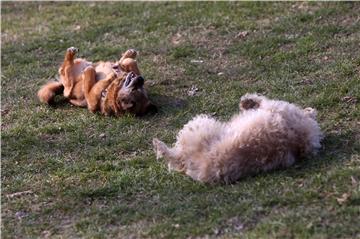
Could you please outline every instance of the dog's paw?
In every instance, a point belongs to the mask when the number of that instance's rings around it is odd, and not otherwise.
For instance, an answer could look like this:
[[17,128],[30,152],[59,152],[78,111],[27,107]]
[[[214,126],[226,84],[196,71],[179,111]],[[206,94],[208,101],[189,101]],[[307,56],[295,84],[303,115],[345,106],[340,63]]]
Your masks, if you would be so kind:
[[124,58],[135,58],[137,55],[137,51],[133,49],[128,49],[123,55]]
[[307,116],[313,119],[316,119],[317,115],[317,112],[314,108],[308,107],[303,110],[306,116]]
[[79,51],[79,49],[74,47],[71,47],[67,49],[67,52],[74,54],[78,53]]
[[259,108],[262,100],[263,100],[263,97],[259,95],[255,94],[245,94],[245,95],[241,97],[239,105],[240,110],[244,110],[255,109]]
[[164,143],[156,138],[154,138],[152,143],[153,143],[154,150],[156,154],[156,159],[159,159],[163,157],[164,153],[165,152],[167,147],[166,146]]

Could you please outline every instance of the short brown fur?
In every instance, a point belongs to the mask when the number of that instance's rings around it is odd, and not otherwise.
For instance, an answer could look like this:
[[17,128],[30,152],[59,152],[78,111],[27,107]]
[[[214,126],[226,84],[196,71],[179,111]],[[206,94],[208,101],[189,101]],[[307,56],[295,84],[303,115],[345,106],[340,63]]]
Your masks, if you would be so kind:
[[[78,49],[71,47],[66,52],[63,63],[59,69],[60,82],[50,82],[44,85],[38,92],[38,97],[40,101],[44,103],[53,104],[55,96],[63,93],[64,97],[68,99],[71,104],[81,107],[86,107],[92,112],[100,111],[105,115],[111,115],[120,116],[127,112],[140,116],[145,114],[149,111],[156,111],[156,107],[149,101],[146,91],[143,86],[143,79],[140,74],[141,74],[136,61],[137,52],[131,49],[126,51],[122,56],[119,61],[115,63],[109,62],[101,62],[93,63],[81,58],[74,59]],[[128,79],[128,84],[124,85],[125,79]],[[118,67],[118,72],[113,69]]]

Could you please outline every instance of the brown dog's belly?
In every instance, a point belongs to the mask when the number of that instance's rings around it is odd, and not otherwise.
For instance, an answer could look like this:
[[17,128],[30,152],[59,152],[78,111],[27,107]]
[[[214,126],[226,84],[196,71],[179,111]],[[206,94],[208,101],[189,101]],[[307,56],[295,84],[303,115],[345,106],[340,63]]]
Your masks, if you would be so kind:
[[[75,84],[71,95],[69,98],[72,99],[81,100],[85,99],[85,97],[83,89],[83,78],[80,74],[80,71],[83,71],[86,67],[91,66],[90,64],[89,66],[89,62],[82,62],[78,61],[76,69],[77,73],[77,80]],[[101,80],[106,79],[107,76],[113,72],[112,65],[112,63],[108,62],[97,62],[99,63],[92,64],[92,65],[95,69],[96,73],[96,80],[97,82]]]
[[108,75],[112,73],[113,71],[112,65],[114,65],[110,62],[100,62],[95,65],[96,77],[96,81],[99,81],[105,79]]

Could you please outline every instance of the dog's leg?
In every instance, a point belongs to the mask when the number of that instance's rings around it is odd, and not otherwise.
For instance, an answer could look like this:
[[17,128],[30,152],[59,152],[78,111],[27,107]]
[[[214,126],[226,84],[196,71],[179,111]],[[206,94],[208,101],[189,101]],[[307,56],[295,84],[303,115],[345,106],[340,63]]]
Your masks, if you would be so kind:
[[130,58],[135,59],[137,55],[137,54],[136,50],[132,49],[128,49],[125,53],[123,53],[119,61],[120,61],[120,62],[126,58]]
[[76,54],[78,51],[78,49],[74,47],[71,47],[67,49],[65,56],[64,61],[60,69],[60,71],[64,71],[64,74],[65,76],[62,83],[64,86],[64,97],[68,98],[69,97],[70,97],[75,83],[75,79],[73,73],[74,58]]
[[129,49],[123,54],[118,63],[123,70],[127,72],[133,72],[137,75],[141,75],[140,71],[137,65],[137,63],[135,59],[137,55],[137,52],[133,49]]
[[85,69],[82,76],[83,78],[83,88],[85,97],[89,111],[94,112],[98,109],[98,101],[96,98],[95,99],[91,93],[91,89],[92,89],[96,82],[96,73],[95,69],[91,66]]
[[262,100],[263,100],[263,97],[256,94],[245,94],[245,95],[241,97],[239,105],[240,110],[244,110],[255,109],[259,108]]
[[96,83],[91,90],[90,94],[94,96],[98,97],[100,97],[96,99],[100,99],[102,93],[116,78],[116,74],[114,73],[110,73],[106,78],[97,82]]
[[64,87],[64,97],[68,98],[69,96],[70,98],[73,89],[75,80],[73,76],[72,69],[73,68],[68,67],[65,71],[65,78],[62,83],[63,83]]
[[154,138],[153,141],[154,150],[155,150],[157,159],[164,158],[168,161],[168,166],[169,170],[184,171],[184,166],[182,163],[172,150],[168,148],[166,144],[156,138]]
[[141,75],[140,71],[137,64],[136,60],[135,60],[132,58],[126,58],[124,59],[119,61],[119,64],[122,69],[127,72],[133,72],[137,75]]
[[164,143],[156,138],[155,139],[154,137],[153,142],[154,149],[156,153],[156,158],[159,159],[163,157],[167,157],[166,158],[170,156],[170,153],[168,148],[165,143]]
[[96,73],[93,67],[87,67],[84,71],[83,75],[84,89],[85,98],[87,103],[88,109],[92,112],[96,112],[94,111],[98,110],[101,96],[102,93],[116,77],[116,73],[111,73],[106,79],[96,82]]
[[40,102],[50,104],[52,104],[56,95],[63,93],[64,89],[64,86],[59,82],[50,82],[41,87],[37,94],[40,101]]

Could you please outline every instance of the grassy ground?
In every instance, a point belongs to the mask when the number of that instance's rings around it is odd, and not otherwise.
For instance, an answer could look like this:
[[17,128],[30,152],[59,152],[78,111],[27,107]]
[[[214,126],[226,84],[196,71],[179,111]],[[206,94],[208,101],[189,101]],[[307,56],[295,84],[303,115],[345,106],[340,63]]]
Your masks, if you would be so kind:
[[[2,3],[1,58],[1,92],[2,138],[1,142],[2,238],[36,238],[40,237],[71,238],[216,238],[360,238],[360,110],[360,3],[227,3],[223,2],[173,3],[159,2],[143,3],[12,3]],[[320,154],[305,160],[290,169],[251,177],[232,185],[203,185],[176,173],[168,172],[163,162],[156,161],[151,144],[152,137],[157,137],[169,143],[174,142],[177,131],[197,113],[210,113],[225,121],[238,111],[239,97],[247,92],[259,92],[271,97],[317,108],[319,112],[319,121],[326,136]],[[80,48],[81,56],[93,61],[117,59],[120,52],[130,48],[140,50],[139,63],[152,99],[160,108],[158,115],[141,118],[108,118],[65,104],[52,108],[38,103],[36,93],[40,86],[55,76],[66,48],[72,46]]]

